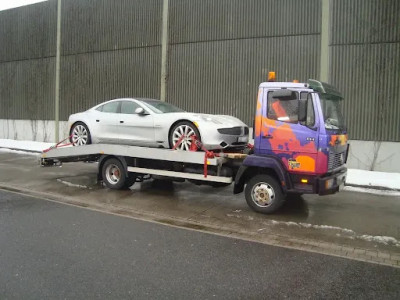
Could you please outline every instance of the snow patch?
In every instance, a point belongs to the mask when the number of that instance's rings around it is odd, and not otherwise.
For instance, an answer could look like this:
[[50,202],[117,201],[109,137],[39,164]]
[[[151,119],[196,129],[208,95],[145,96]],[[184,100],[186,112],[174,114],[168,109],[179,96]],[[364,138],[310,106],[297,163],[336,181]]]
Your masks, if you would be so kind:
[[0,148],[0,152],[5,153],[13,153],[17,154],[26,155],[39,156],[39,154],[35,152],[31,152],[20,150],[16,150],[4,148]]
[[396,189],[400,190],[400,173],[379,172],[375,171],[369,171],[357,169],[348,169],[347,177],[346,180],[346,184],[351,185],[366,186],[377,187],[384,187],[390,189]]
[[59,179],[57,179],[57,181],[70,187],[77,187],[81,188],[90,189],[89,187],[84,185],[74,184],[70,182]]
[[37,142],[33,141],[25,141],[6,139],[0,139],[0,148],[7,148],[17,150],[23,150],[41,152],[46,149],[47,149],[52,146],[54,146],[54,143]]
[[400,191],[386,190],[382,190],[369,188],[359,187],[345,186],[342,191],[357,192],[372,194],[382,196],[400,196]]
[[[285,222],[281,221],[271,220],[269,224],[278,225],[295,226],[301,228],[309,228],[327,230],[331,230],[341,232],[336,234],[335,236],[348,238],[353,240],[355,239],[359,239],[370,242],[374,242],[386,245],[392,245],[400,248],[400,241],[393,237],[385,236],[379,236],[365,235],[358,234],[354,231],[350,229],[327,225],[316,225],[308,223],[299,223],[288,221],[290,222]],[[262,232],[265,228],[257,230]]]
[[357,236],[358,239],[366,240],[367,241],[381,243],[387,245],[393,245],[399,247],[400,247],[400,241],[392,237],[386,236],[378,236],[364,235],[360,235],[362,236]]
[[271,220],[270,223],[274,225],[280,225],[293,226],[306,228],[323,229],[334,230],[349,234],[353,234],[355,233],[353,230],[345,228],[337,227],[338,226],[320,225],[316,225],[308,223],[299,223],[288,221],[290,222],[285,222],[281,221]]

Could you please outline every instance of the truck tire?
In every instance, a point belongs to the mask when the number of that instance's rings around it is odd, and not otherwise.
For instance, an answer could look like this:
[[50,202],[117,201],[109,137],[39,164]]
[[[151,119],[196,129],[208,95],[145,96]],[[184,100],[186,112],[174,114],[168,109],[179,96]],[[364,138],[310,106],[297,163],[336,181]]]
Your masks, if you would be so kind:
[[269,175],[264,174],[260,174],[251,178],[247,184],[245,190],[245,196],[247,204],[251,207],[254,211],[266,214],[270,214],[275,212],[284,204],[285,198],[280,186],[276,179]]
[[103,181],[108,188],[113,189],[124,189],[128,188],[134,183],[133,176],[131,177],[127,176],[127,170],[119,160],[115,158],[110,158],[103,164],[102,169],[102,177]]

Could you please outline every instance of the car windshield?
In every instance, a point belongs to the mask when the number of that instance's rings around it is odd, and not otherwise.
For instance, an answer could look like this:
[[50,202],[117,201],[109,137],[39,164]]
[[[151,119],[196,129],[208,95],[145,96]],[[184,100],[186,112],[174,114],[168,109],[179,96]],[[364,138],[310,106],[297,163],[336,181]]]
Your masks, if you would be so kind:
[[180,112],[184,112],[185,111],[175,106],[165,102],[158,100],[150,100],[146,99],[146,100],[141,99],[141,102],[152,111],[159,114],[166,113]]
[[325,124],[325,128],[328,130],[334,130],[345,131],[346,129],[343,116],[341,112],[341,108],[343,99],[326,94],[320,94],[321,105]]

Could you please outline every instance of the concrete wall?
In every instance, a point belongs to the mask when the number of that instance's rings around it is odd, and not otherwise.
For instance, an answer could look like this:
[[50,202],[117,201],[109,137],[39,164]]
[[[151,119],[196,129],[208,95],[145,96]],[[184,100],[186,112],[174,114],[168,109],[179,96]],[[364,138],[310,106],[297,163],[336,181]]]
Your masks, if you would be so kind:
[[[45,142],[54,142],[55,138],[55,122],[51,120],[18,120],[0,119],[0,139],[6,139],[23,140]],[[67,121],[60,121],[60,138],[64,138],[68,136],[68,128]]]
[[[350,151],[347,164],[349,168],[354,168],[358,169],[379,171],[386,172],[400,172],[400,142],[379,142],[355,140],[350,140]],[[375,162],[374,164],[374,158],[376,155]]]
[[[400,172],[400,142],[378,142],[355,140],[350,140],[350,151],[347,164],[349,168],[379,171],[386,172]],[[54,142],[54,121],[46,120],[12,120],[0,119],[0,139],[28,140],[44,142]],[[62,139],[68,136],[69,129],[66,121],[60,121],[60,138]],[[250,129],[250,136],[252,136],[252,129]]]

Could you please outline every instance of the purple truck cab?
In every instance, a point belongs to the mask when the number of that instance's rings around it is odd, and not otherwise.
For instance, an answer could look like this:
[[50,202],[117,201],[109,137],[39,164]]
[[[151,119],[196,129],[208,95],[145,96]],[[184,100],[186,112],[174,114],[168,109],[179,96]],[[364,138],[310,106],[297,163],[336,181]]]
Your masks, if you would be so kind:
[[310,80],[306,83],[276,82],[269,82],[261,83],[259,87],[254,127],[254,152],[245,159],[236,176],[234,193],[242,192],[246,184],[246,201],[254,210],[265,213],[270,213],[275,211],[281,206],[288,195],[309,193],[323,195],[335,193],[345,181],[347,170],[345,165],[348,153],[348,137],[341,109],[343,98],[339,91],[329,84],[314,80]]

